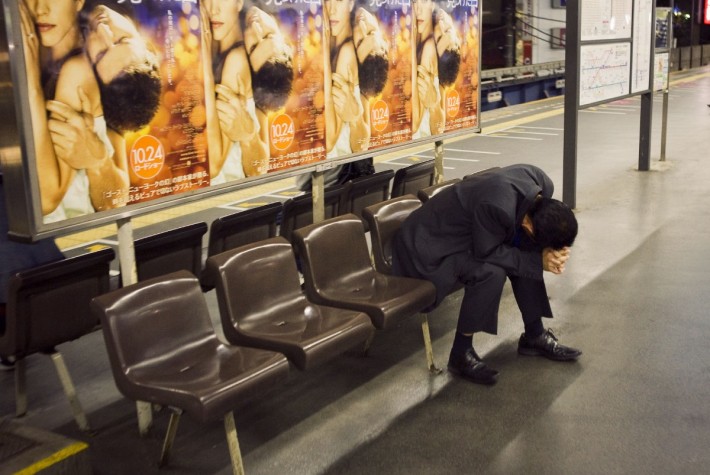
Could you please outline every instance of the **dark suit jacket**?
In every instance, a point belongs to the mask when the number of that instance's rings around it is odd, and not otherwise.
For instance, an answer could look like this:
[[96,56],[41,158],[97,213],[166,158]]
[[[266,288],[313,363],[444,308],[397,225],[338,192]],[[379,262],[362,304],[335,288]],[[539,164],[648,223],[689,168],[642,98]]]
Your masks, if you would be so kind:
[[553,193],[553,183],[543,171],[533,165],[513,165],[464,180],[444,190],[429,200],[405,220],[393,243],[393,271],[399,275],[424,278],[434,283],[437,288],[437,304],[449,293],[460,285],[459,276],[470,272],[470,267],[486,263],[502,267],[510,275],[542,280],[542,258],[539,250],[527,251],[513,245],[514,234],[519,230],[524,216],[538,194],[550,198]]

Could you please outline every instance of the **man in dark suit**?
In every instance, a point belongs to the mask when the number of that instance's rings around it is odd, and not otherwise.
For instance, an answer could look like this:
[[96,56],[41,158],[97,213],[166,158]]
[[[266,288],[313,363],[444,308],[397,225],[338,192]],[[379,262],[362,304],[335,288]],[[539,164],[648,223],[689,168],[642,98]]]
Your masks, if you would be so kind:
[[427,279],[437,287],[436,307],[449,293],[463,285],[465,290],[458,321],[456,334],[448,365],[450,371],[476,383],[495,384],[498,373],[483,362],[473,349],[473,334],[477,332],[496,334],[499,302],[506,278],[510,279],[515,297],[522,314],[525,330],[519,339],[518,353],[526,355],[540,355],[558,361],[576,360],[581,351],[561,345],[551,331],[543,328],[542,317],[552,317],[542,271],[562,274],[577,232],[577,221],[571,209],[562,202],[552,199],[553,183],[543,171],[533,165],[513,165],[468,178],[435,195],[405,220],[393,243],[393,272],[398,275]]

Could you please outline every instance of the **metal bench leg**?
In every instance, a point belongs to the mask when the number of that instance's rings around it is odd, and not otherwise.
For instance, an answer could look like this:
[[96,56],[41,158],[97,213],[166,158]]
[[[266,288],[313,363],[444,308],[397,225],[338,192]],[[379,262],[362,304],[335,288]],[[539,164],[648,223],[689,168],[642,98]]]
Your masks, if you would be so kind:
[[245,475],[242,458],[237,435],[233,412],[231,411],[225,415],[224,422],[225,429],[232,466],[233,472],[234,475]]
[[421,313],[421,323],[425,346],[425,350],[429,371],[432,373],[438,374],[443,371],[435,365],[432,346],[429,327],[428,322],[428,317],[426,313]]
[[177,408],[171,408],[172,411],[165,437],[159,463],[159,467],[163,467],[167,464],[177,430],[182,410]]
[[17,357],[15,364],[15,390],[16,412],[16,417],[21,417],[26,414],[28,405],[27,401],[26,382],[26,363],[24,358]]
[[136,401],[136,409],[139,429],[139,433],[141,437],[145,437],[148,433],[152,426],[153,419],[152,414],[152,407],[150,403],[140,401]]
[[72,381],[62,356],[59,352],[55,352],[50,355],[54,364],[65,393],[68,399],[75,419],[81,431],[87,432],[90,430],[88,422],[79,400],[77,396],[75,387]]

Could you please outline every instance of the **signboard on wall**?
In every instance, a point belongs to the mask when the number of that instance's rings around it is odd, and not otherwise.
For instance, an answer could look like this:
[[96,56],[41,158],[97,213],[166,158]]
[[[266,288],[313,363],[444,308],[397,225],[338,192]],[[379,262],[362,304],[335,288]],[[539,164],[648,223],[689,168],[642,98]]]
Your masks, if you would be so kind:
[[[396,0],[353,0],[349,2],[310,0],[247,0],[240,2],[185,0],[56,0],[40,11],[32,1],[3,0],[12,73],[13,98],[5,102],[17,111],[20,135],[14,138],[20,161],[2,151],[6,185],[24,219],[10,218],[14,233],[33,238],[77,230],[259,182],[297,168],[307,171],[331,157],[343,163],[366,153],[479,129],[480,71],[480,13],[478,0],[415,2]],[[340,17],[336,7],[345,3],[346,14]]]
[[631,93],[638,93],[650,90],[651,86],[652,64],[652,49],[655,42],[654,25],[653,21],[654,15],[653,8],[654,4],[653,0],[634,0],[634,18],[632,44],[632,53],[633,57],[632,66]]
[[631,37],[632,0],[588,0],[580,2],[581,8],[581,23],[580,27],[581,37],[581,41],[606,40],[613,40]]
[[654,54],[654,66],[653,89],[655,91],[663,91],[668,83],[669,67],[669,52],[664,52]]
[[616,43],[582,45],[580,49],[580,79],[579,102],[580,106],[599,102],[629,94],[630,89],[631,49],[629,42]]
[[586,106],[626,96],[650,91],[653,67],[652,61],[654,40],[654,9],[652,0],[624,0],[617,2],[611,2],[607,0],[596,0],[587,2],[580,2],[579,60],[579,97],[578,106]]

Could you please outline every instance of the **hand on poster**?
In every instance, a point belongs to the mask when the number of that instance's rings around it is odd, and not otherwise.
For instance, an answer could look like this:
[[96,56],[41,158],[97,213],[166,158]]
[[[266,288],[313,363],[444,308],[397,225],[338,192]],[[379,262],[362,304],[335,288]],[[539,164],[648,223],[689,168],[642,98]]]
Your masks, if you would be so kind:
[[234,91],[225,85],[219,84],[215,85],[215,90],[217,94],[217,103],[216,105],[221,129],[230,140],[235,141],[242,141],[251,139],[256,132],[255,124],[249,115],[247,109],[247,100],[245,88],[242,80],[237,77],[237,84],[238,90]]
[[343,122],[352,122],[362,116],[362,104],[358,97],[354,93],[356,86],[353,81],[352,77],[347,80],[341,75],[337,73],[332,73],[332,80],[333,85],[332,92],[333,102],[337,114]]
[[78,112],[62,102],[55,100],[48,101],[46,106],[49,114],[48,126],[56,156],[76,170],[98,168],[108,157],[108,151],[105,144],[94,131],[94,118],[89,112],[91,101],[80,86],[77,91],[81,104],[82,111]]
[[417,68],[417,85],[420,103],[421,102],[425,108],[429,108],[433,107],[437,104],[438,98],[437,89],[435,83],[435,75],[420,64]]

